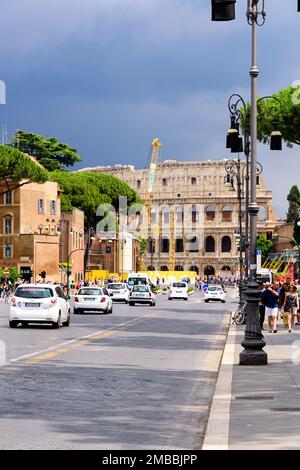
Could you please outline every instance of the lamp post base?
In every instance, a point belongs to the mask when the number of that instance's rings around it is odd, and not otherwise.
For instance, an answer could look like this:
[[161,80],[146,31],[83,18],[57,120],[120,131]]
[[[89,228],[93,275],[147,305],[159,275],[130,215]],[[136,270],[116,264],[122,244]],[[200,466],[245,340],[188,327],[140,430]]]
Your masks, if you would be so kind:
[[[239,365],[267,365],[268,363],[267,353],[261,349],[265,346],[265,342],[260,340],[251,340],[251,344],[244,344],[248,342],[246,340],[241,343],[245,349],[240,353],[239,358]],[[254,345],[255,349],[251,349]]]
[[239,365],[267,365],[268,361],[267,358],[267,354],[263,349],[266,344],[263,338],[261,331],[259,319],[259,301],[260,295],[258,289],[258,283],[254,280],[250,280],[247,284],[246,295],[247,304],[246,308],[247,314],[247,320],[244,340],[240,343],[244,349],[240,354],[239,359]]

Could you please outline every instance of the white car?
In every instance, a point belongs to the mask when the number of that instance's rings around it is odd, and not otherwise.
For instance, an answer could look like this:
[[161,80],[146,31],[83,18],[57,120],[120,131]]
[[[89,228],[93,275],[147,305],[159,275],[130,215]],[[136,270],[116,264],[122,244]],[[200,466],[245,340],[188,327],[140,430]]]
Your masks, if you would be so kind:
[[135,303],[151,304],[149,305],[154,306],[155,306],[155,299],[156,299],[155,295],[152,291],[150,286],[146,285],[141,285],[137,286],[133,286],[130,292],[129,299],[129,304],[130,306],[135,305]]
[[106,287],[108,294],[109,294],[113,301],[117,300],[121,300],[126,302],[124,303],[128,303],[129,299],[129,289],[128,289],[126,284],[122,283],[111,283],[106,286]]
[[175,298],[181,299],[188,300],[188,287],[186,282],[173,281],[171,284],[168,291],[168,299],[171,300]]
[[107,313],[112,313],[113,310],[112,301],[106,289],[101,287],[84,287],[80,288],[78,292],[74,298],[74,314],[82,313],[85,311],[95,311]]
[[21,323],[24,327],[31,323],[50,323],[54,328],[58,328],[62,326],[69,326],[70,322],[70,306],[61,287],[54,284],[25,284],[19,286],[11,299],[9,315],[9,326],[14,329]]
[[209,302],[211,300],[217,300],[223,302],[221,303],[225,303],[225,297],[226,295],[222,287],[220,286],[208,286],[208,287],[204,294],[204,300],[205,302]]

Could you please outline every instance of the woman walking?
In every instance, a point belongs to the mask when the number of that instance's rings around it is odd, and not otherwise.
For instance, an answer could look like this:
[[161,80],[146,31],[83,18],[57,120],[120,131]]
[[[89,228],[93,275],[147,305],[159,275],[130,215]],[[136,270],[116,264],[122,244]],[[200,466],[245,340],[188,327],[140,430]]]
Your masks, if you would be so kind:
[[294,322],[294,317],[295,311],[297,315],[297,311],[299,308],[299,302],[297,288],[294,284],[290,284],[289,288],[285,295],[285,299],[283,305],[284,311],[287,315],[288,330],[290,334],[293,330]]

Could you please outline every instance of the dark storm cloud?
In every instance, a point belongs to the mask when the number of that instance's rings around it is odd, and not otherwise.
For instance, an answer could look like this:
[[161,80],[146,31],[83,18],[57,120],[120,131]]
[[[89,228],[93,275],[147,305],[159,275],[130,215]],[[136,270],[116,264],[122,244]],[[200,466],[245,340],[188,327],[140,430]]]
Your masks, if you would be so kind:
[[[157,135],[164,142],[163,157],[185,160],[229,157],[224,150],[224,135],[228,126],[227,98],[234,91],[240,92],[249,98],[250,32],[244,17],[246,1],[238,1],[237,21],[222,24],[210,22],[210,2],[205,0],[74,0],[3,0],[2,4],[0,37],[1,45],[1,79],[6,81],[8,93],[6,105],[0,108],[2,122],[6,118],[10,132],[22,128],[47,135],[54,135],[79,149],[84,159],[82,166],[113,163],[130,163],[140,167],[146,159],[151,141]],[[284,9],[280,0],[268,0],[268,22],[258,33],[260,78],[259,93],[269,94],[300,79],[300,69],[298,49],[300,15],[293,1],[286,1]],[[280,183],[281,168],[263,146],[261,157],[265,161],[266,181],[274,192],[275,204],[282,213],[285,209],[286,187]],[[293,168],[297,151],[289,150],[283,153],[286,160]],[[297,184],[292,173],[286,180],[286,185]]]

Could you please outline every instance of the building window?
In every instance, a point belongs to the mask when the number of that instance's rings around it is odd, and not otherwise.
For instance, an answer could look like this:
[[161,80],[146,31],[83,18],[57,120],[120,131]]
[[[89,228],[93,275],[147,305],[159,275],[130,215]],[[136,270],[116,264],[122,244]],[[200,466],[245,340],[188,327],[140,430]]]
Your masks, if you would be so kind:
[[11,244],[7,244],[5,245],[4,246],[4,258],[9,259],[7,258],[12,258],[13,256],[13,246]]
[[8,215],[4,217],[4,233],[7,234],[12,234],[12,216]]
[[198,222],[198,216],[197,207],[194,205],[192,205],[192,221],[193,223]]
[[38,202],[38,213],[41,214],[45,213],[45,206],[44,199],[40,199],[39,197]]
[[137,189],[140,189],[141,185],[141,180],[137,180]]
[[169,210],[168,208],[164,208],[162,212],[163,225],[164,224],[169,224]]
[[192,177],[191,179],[191,183],[192,185],[196,185],[197,183],[197,178],[196,177]]
[[165,178],[163,178],[162,182],[163,186],[167,186],[167,179]]
[[206,208],[206,220],[209,221],[213,221],[215,218],[216,210],[215,206],[210,206]]
[[56,214],[57,206],[56,200],[51,200],[50,203],[50,213],[51,215],[55,215]]
[[210,236],[208,236],[206,240],[205,247],[205,251],[208,252],[215,252],[215,242],[214,237]]
[[222,211],[222,221],[225,222],[231,222],[232,220],[232,210],[231,206],[225,206]]
[[177,223],[183,223],[184,219],[184,208],[182,207],[178,207],[176,210],[176,219]]
[[8,205],[12,205],[12,193],[11,191],[7,191],[5,194],[5,204]]
[[228,236],[224,236],[223,238],[222,236],[221,247],[221,251],[224,252],[231,252],[231,238]]
[[164,253],[168,253],[169,251],[169,239],[167,238],[162,238],[161,243],[161,252]]
[[176,238],[175,247],[176,254],[177,253],[182,252],[184,251],[183,240],[182,238]]

